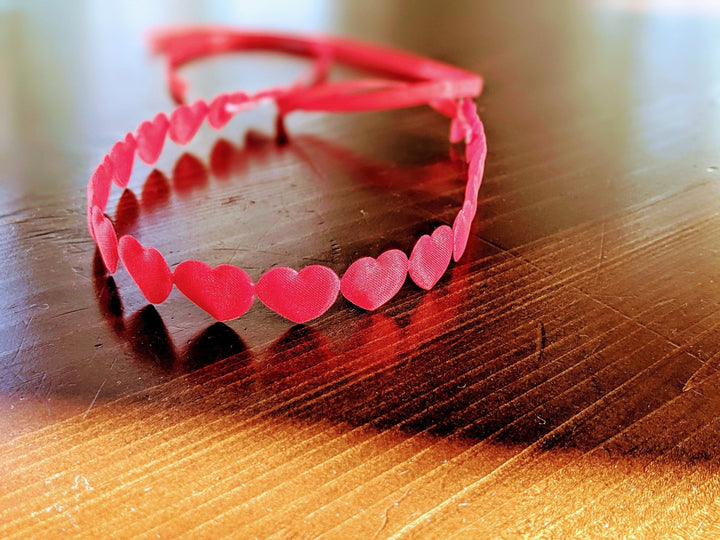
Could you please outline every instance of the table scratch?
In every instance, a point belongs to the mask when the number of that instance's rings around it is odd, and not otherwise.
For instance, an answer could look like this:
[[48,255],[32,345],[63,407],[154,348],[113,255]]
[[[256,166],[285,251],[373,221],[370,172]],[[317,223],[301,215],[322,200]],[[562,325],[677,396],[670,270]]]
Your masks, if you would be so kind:
[[383,519],[380,526],[371,539],[372,540],[376,540],[387,525],[388,523],[388,516],[390,509],[399,505],[411,492],[410,490],[407,490],[400,498],[386,508],[383,514]]
[[96,393],[88,408],[84,414],[81,420],[85,420],[90,411],[94,405],[99,395],[107,381],[107,379],[105,379],[101,384]]

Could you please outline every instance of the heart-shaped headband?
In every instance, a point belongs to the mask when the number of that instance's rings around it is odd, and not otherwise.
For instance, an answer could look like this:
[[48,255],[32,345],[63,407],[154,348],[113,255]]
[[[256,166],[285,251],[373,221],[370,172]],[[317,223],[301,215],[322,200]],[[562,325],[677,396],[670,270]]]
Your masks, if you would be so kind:
[[[175,285],[184,295],[219,321],[237,318],[249,310],[256,296],[270,309],[295,323],[304,323],[326,313],[341,292],[346,299],[364,309],[373,311],[391,299],[402,288],[408,274],[418,286],[429,291],[446,271],[452,258],[457,262],[464,253],[475,214],[487,151],[484,129],[472,98],[480,94],[483,82],[479,76],[445,64],[397,50],[339,38],[268,33],[251,33],[221,27],[160,30],[149,36],[152,49],[166,55],[169,90],[178,104],[169,116],[161,112],[115,143],[92,175],[87,186],[88,227],[108,272],[115,273],[120,261],[150,304],[163,303]],[[450,143],[465,141],[468,172],[464,201],[451,227],[443,225],[417,240],[409,256],[394,248],[375,257],[362,257],[351,264],[341,278],[331,269],[322,265],[310,265],[298,271],[287,266],[268,269],[255,284],[241,268],[225,263],[214,268],[195,259],[181,262],[171,271],[164,257],[154,247],[144,246],[130,234],[118,238],[114,225],[105,214],[112,183],[125,190],[131,176],[135,156],[150,166],[158,160],[167,137],[181,146],[189,143],[205,119],[214,129],[221,129],[233,116],[268,99],[277,105],[279,134],[284,136],[283,117],[294,110],[326,112],[376,111],[428,104],[451,119]],[[289,86],[269,88],[251,95],[241,92],[223,93],[208,102],[200,99],[189,105],[184,103],[187,84],[176,71],[185,63],[215,54],[241,50],[271,50],[315,58],[309,71]],[[333,61],[394,77],[327,81],[327,75]]]

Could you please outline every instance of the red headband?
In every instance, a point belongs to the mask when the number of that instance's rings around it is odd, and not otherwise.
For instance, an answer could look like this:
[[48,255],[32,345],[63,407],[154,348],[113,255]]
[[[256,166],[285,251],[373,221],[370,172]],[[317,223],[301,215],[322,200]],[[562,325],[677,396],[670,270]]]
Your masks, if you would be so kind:
[[[348,301],[372,311],[391,299],[404,284],[407,274],[420,287],[429,291],[445,272],[452,257],[457,262],[465,250],[476,207],[487,151],[484,129],[471,98],[479,95],[483,83],[481,77],[448,65],[397,50],[338,38],[270,33],[253,33],[221,28],[198,28],[157,31],[150,36],[151,48],[166,55],[170,91],[179,106],[168,116],[161,112],[114,145],[90,178],[87,189],[88,225],[108,272],[115,273],[120,260],[149,302],[162,303],[175,286],[192,301],[220,321],[241,317],[251,306],[256,295],[267,307],[296,323],[303,323],[322,315],[334,303],[340,291]],[[167,136],[180,146],[189,143],[205,119],[214,129],[221,129],[235,114],[254,107],[262,100],[272,100],[279,110],[278,125],[281,129],[283,116],[295,110],[334,112],[383,110],[427,104],[451,118],[450,142],[465,141],[468,172],[464,202],[451,227],[443,225],[418,240],[409,257],[398,249],[389,250],[374,258],[364,257],[351,264],[341,278],[327,266],[311,265],[299,271],[286,267],[271,268],[255,284],[243,270],[230,264],[213,268],[198,260],[181,261],[172,272],[163,256],[154,247],[144,246],[131,234],[118,238],[112,222],[104,215],[112,183],[124,189],[130,180],[135,155],[150,166],[158,160]],[[316,58],[309,72],[288,87],[271,88],[249,95],[242,92],[224,93],[207,102],[199,99],[191,105],[183,104],[187,86],[176,70],[186,63],[221,52],[258,49],[277,51]],[[327,82],[327,74],[333,61],[394,77]]]

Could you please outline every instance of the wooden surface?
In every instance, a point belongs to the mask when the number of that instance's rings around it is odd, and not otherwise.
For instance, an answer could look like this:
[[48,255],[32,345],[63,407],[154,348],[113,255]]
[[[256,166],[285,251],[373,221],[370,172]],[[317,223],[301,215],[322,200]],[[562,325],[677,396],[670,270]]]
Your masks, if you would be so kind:
[[[669,535],[704,538],[720,537],[720,344],[720,23],[717,6],[696,2],[377,2],[201,7],[188,3],[0,3],[0,538],[73,536],[295,538],[659,537]],[[484,74],[487,88],[479,102],[490,145],[487,173],[467,254],[427,295],[408,282],[390,304],[371,314],[340,301],[318,322],[295,328],[257,303],[247,315],[226,325],[214,322],[176,291],[158,308],[148,307],[123,270],[111,282],[101,275],[85,225],[85,182],[112,143],[158,110],[170,110],[161,63],[144,52],[141,34],[155,23],[205,21],[338,33],[405,48]],[[155,172],[138,166],[126,194],[114,193],[109,207],[119,227],[160,248],[172,265],[188,257],[242,266],[255,278],[274,265],[302,266],[320,261],[341,273],[353,259],[394,247],[409,251],[416,237],[450,221],[462,200],[464,167],[446,143],[448,121],[427,109],[356,115],[299,115],[289,119],[290,144],[274,145],[272,109],[239,117],[219,133],[206,129],[185,153],[169,144]],[[250,89],[290,80],[304,65],[297,60],[258,55],[217,59],[184,70],[197,96],[240,87]]]

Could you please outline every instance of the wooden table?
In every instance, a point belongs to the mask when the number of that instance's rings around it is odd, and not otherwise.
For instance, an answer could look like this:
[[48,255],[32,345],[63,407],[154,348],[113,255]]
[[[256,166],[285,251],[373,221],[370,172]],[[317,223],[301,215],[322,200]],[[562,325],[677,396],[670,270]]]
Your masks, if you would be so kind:
[[[136,537],[411,538],[720,536],[720,378],[720,13],[703,3],[377,2],[201,7],[192,4],[0,3],[0,412],[0,537]],[[102,273],[85,225],[85,183],[112,142],[159,110],[171,110],[160,60],[145,52],[141,34],[157,23],[192,21],[331,32],[404,48],[484,74],[487,88],[479,101],[491,152],[467,255],[427,295],[408,281],[395,299],[372,314],[340,301],[316,323],[294,327],[256,302],[248,315],[225,324],[216,323],[175,290],[162,306],[148,306],[123,269],[111,281]],[[113,194],[109,208],[118,228],[158,247],[173,265],[187,258],[240,265],[254,278],[274,265],[326,264],[340,272],[361,255],[377,255],[392,246],[409,252],[415,238],[452,219],[461,201],[465,171],[458,146],[448,151],[448,122],[428,108],[340,116],[299,114],[288,120],[289,144],[274,144],[272,109],[263,108],[234,120],[219,133],[206,128],[186,151],[169,144],[156,169],[137,167],[127,192]],[[298,60],[258,54],[215,59],[183,70],[196,96],[286,82],[306,65]]]

